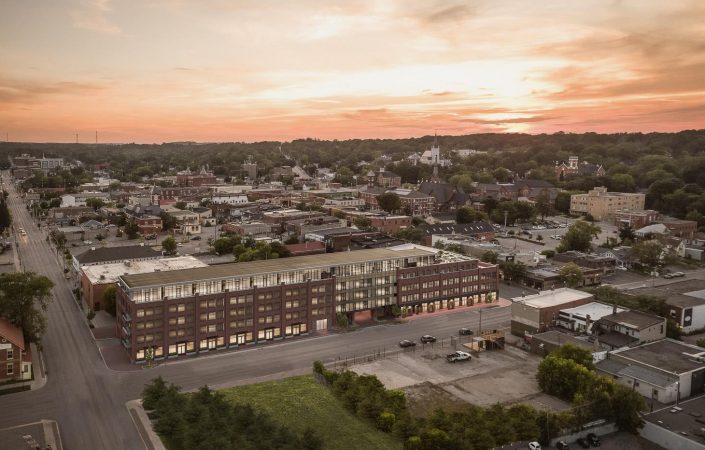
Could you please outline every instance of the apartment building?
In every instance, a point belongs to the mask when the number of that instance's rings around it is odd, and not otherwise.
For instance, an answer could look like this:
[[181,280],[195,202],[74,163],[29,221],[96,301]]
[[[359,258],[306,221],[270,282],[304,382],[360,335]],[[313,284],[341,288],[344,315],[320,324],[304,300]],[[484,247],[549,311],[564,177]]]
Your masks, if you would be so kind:
[[156,359],[269,341],[326,329],[334,324],[337,312],[345,314],[354,321],[363,321],[382,314],[394,304],[413,314],[497,301],[498,277],[497,267],[477,260],[425,247],[408,244],[395,247],[212,266],[211,267],[124,275],[118,278],[117,307],[117,332],[132,361],[139,362],[152,352]]
[[585,194],[575,194],[571,196],[571,200],[570,213],[575,215],[588,214],[592,215],[597,220],[602,220],[611,219],[618,210],[623,215],[625,210],[643,210],[645,203],[645,194],[641,193],[630,193],[610,192],[604,187],[597,187]]
[[26,345],[22,330],[8,321],[7,319],[0,317],[0,360],[3,364],[0,368],[0,382],[12,380],[28,380],[32,378],[31,369],[32,363],[29,345]]

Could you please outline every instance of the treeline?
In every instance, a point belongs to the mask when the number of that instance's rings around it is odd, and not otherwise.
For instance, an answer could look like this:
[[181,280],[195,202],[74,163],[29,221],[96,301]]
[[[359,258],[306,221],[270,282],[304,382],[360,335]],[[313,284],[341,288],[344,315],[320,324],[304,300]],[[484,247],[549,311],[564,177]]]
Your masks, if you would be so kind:
[[630,388],[620,384],[605,376],[597,374],[592,364],[592,353],[588,350],[567,344],[545,357],[539,365],[536,379],[543,391],[572,403],[576,423],[581,424],[600,419],[612,422],[621,430],[636,433],[643,425],[640,413],[646,409],[645,399]]
[[269,243],[261,241],[257,241],[248,237],[244,239],[236,235],[227,234],[213,241],[213,247],[217,254],[222,255],[232,253],[238,262],[273,259],[289,257],[292,253],[282,243],[275,241]]
[[[683,218],[695,220],[705,227],[705,130],[688,130],[677,133],[585,134],[560,133],[535,135],[521,134],[485,134],[438,137],[443,155],[453,161],[452,167],[440,168],[440,177],[465,188],[473,182],[504,182],[523,177],[546,180],[570,191],[586,191],[596,186],[606,186],[610,190],[626,192],[647,191],[647,207]],[[199,144],[191,143],[167,143],[159,145],[100,145],[0,143],[0,149],[13,156],[25,152],[35,155],[60,156],[70,160],[80,160],[89,167],[97,166],[108,167],[113,177],[123,181],[140,181],[144,177],[174,173],[187,167],[194,169],[207,165],[217,175],[227,177],[243,176],[241,164],[252,156],[259,166],[259,174],[266,176],[274,166],[299,164],[311,174],[317,165],[339,171],[338,180],[346,185],[353,182],[353,176],[363,176],[369,168],[359,163],[376,161],[375,166],[388,164],[378,159],[384,154],[402,162],[387,165],[388,169],[397,172],[405,183],[415,183],[430,178],[432,169],[424,165],[414,165],[402,159],[412,153],[427,150],[433,142],[433,135],[418,138],[329,141],[302,139],[290,142],[224,143]],[[556,162],[565,161],[572,155],[578,156],[580,160],[603,166],[607,173],[602,177],[588,174],[558,178],[553,168]],[[83,179],[78,170],[60,177],[47,177],[45,186],[61,183],[70,186]],[[488,152],[461,158],[450,151],[466,148]]]
[[291,449],[318,450],[323,448],[323,442],[312,429],[307,429],[301,436],[277,423],[268,415],[254,410],[250,405],[230,404],[222,394],[211,390],[206,386],[191,394],[181,393],[179,387],[158,377],[145,387],[143,394],[143,406],[153,421],[154,429],[162,438],[167,448],[171,450],[210,450],[214,449],[227,450],[246,450]]
[[507,407],[496,405],[486,408],[468,405],[463,411],[448,413],[439,408],[426,418],[415,417],[410,414],[403,390],[387,390],[375,376],[358,375],[352,371],[337,372],[326,370],[319,360],[314,365],[314,372],[325,379],[334,394],[348,409],[359,417],[375,424],[378,429],[392,434],[401,440],[406,450],[457,449],[490,449],[501,445],[524,440],[539,440],[546,442],[574,424],[574,417],[569,413],[556,414],[539,411],[529,405],[520,404]]

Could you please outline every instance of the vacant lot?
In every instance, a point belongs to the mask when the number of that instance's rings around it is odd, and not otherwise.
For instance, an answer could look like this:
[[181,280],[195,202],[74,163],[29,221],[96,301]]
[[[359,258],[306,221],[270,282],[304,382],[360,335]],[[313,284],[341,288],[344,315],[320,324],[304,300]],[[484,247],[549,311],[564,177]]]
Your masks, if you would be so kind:
[[354,366],[351,369],[360,374],[376,375],[389,388],[403,388],[407,394],[410,407],[415,414],[425,416],[438,407],[456,410],[467,403],[482,406],[486,406],[498,403],[507,405],[517,403],[528,403],[539,409],[557,411],[568,409],[569,405],[555,398],[542,393],[535,379],[536,370],[541,358],[509,346],[504,350],[483,352],[473,355],[473,359],[467,362],[449,363],[443,357],[454,348],[434,346],[426,346],[426,348],[403,352],[388,358]]
[[379,431],[370,423],[363,421],[345,409],[326,387],[316,382],[312,376],[300,376],[282,380],[237,387],[221,391],[230,400],[237,403],[246,403],[271,415],[274,419],[300,433],[308,427],[312,427],[324,441],[324,448],[336,450],[355,449],[402,449],[401,443],[389,435]]

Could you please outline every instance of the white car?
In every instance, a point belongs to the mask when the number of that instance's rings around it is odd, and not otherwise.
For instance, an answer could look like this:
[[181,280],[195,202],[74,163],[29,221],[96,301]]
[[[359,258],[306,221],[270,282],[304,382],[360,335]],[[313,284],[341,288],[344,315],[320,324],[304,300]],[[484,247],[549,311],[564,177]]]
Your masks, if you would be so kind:
[[550,236],[552,240],[553,239],[558,240],[562,239],[562,236],[558,234],[555,234]]
[[471,359],[471,355],[469,353],[461,351],[456,351],[446,356],[447,361],[449,362],[453,362],[469,360]]
[[93,242],[89,240],[85,240],[84,243],[84,244],[89,245],[91,245]]
[[534,441],[535,442],[531,442],[528,444],[528,448],[531,450],[541,450],[541,447],[539,443]]

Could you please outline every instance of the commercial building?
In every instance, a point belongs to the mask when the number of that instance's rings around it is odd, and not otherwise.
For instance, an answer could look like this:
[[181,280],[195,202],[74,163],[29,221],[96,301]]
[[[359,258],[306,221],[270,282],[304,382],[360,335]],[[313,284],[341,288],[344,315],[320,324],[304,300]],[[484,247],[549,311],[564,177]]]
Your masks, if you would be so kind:
[[648,399],[652,399],[661,403],[669,403],[682,399],[702,394],[705,390],[705,349],[671,339],[663,339],[658,341],[631,348],[623,349],[609,352],[606,359],[596,365],[597,370],[610,375],[618,382],[632,388]]
[[634,230],[639,229],[657,222],[660,212],[653,210],[618,210],[614,212],[613,219],[613,223],[619,228],[630,228]]
[[359,198],[363,200],[372,209],[379,209],[379,205],[377,201],[377,197],[385,193],[396,193],[400,200],[401,209],[410,211],[414,215],[422,215],[429,214],[435,210],[436,205],[435,198],[431,196],[415,190],[397,188],[391,189],[376,187],[366,187],[365,189],[361,189],[359,193]]
[[575,194],[571,196],[570,213],[575,215],[590,214],[595,220],[604,220],[611,219],[618,210],[623,215],[625,210],[643,210],[645,203],[645,194],[641,193],[630,193],[610,192],[604,187],[597,187],[584,194]]
[[31,354],[29,346],[25,344],[22,329],[14,325],[4,318],[0,317],[0,363],[0,382],[12,380],[29,380],[32,376],[32,365]]
[[703,418],[703,411],[705,411],[705,395],[678,403],[677,405],[654,410],[652,403],[652,412],[643,416],[644,426],[639,432],[640,436],[656,444],[665,449],[692,450],[702,450],[705,446],[705,425]]
[[212,185],[216,183],[216,178],[212,172],[207,170],[203,166],[199,172],[193,172],[188,168],[184,171],[178,172],[176,176],[176,184],[183,186],[195,187],[207,185]]
[[383,187],[401,187],[401,177],[392,172],[388,171],[381,167],[378,172],[369,171],[366,176],[367,178],[367,182],[370,187],[377,185]]
[[593,296],[588,293],[568,288],[562,288],[538,293],[528,296],[512,298],[511,313],[511,333],[520,337],[529,334],[535,334],[547,331],[549,327],[557,324],[560,312],[562,310],[587,304],[593,302]]
[[489,222],[482,221],[472,223],[460,224],[440,223],[442,224],[427,225],[420,227],[424,234],[422,241],[425,245],[433,245],[434,241],[434,237],[445,236],[463,236],[483,241],[490,241],[494,239],[495,235],[495,229]]
[[325,330],[334,323],[337,313],[347,314],[354,321],[369,320],[396,305],[409,314],[415,314],[497,301],[498,274],[496,266],[447,252],[410,244],[397,247],[220,265],[200,268],[119,276],[117,296],[117,330],[122,342],[132,361],[141,361],[152,352],[157,358],[238,346]]
[[705,328],[705,281],[696,279],[690,279],[660,287],[642,288],[631,291],[636,294],[641,294],[664,298],[666,303],[669,307],[669,317],[673,319],[682,329],[686,333]]
[[[535,289],[544,290],[554,289],[565,286],[566,282],[561,276],[557,268],[550,267],[548,268],[540,268],[528,270],[523,274],[523,281],[526,285]],[[588,286],[597,285],[601,283],[603,273],[601,269],[593,268],[588,268],[582,267],[583,279],[580,286]]]
[[81,296],[88,308],[94,310],[99,310],[103,308],[103,296],[106,288],[116,283],[119,276],[131,274],[159,272],[208,266],[192,256],[180,256],[167,258],[136,260],[126,260],[118,262],[81,266],[80,277]]
[[592,302],[580,306],[564,309],[560,311],[557,320],[557,325],[574,332],[591,334],[594,324],[603,317],[628,310],[614,306],[598,302]]

